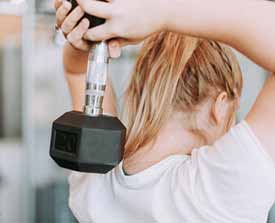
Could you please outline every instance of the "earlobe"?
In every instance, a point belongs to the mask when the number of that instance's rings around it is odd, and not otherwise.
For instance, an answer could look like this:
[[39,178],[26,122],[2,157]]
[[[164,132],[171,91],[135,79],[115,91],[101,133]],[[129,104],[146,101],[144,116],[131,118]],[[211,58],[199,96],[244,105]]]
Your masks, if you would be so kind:
[[224,118],[225,120],[227,116],[228,104],[228,100],[227,93],[223,91],[217,97],[213,104],[212,111],[212,115],[216,123],[217,124],[218,124],[224,121]]

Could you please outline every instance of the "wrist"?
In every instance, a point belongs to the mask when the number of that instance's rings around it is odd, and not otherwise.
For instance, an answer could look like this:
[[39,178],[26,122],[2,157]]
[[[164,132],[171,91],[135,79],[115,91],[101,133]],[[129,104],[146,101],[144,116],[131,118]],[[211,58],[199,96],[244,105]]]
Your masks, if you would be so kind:
[[89,53],[88,51],[81,50],[76,48],[71,44],[68,42],[67,41],[64,47],[67,53],[69,53],[71,56],[76,57],[87,57]]

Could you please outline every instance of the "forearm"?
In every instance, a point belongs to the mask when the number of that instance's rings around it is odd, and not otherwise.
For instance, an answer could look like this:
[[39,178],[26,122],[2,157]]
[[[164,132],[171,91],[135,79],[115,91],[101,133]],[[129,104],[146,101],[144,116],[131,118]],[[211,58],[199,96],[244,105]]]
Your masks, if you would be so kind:
[[72,104],[73,110],[81,111],[83,109],[85,94],[85,85],[86,73],[87,65],[88,53],[78,50],[74,49],[69,43],[66,43],[63,50],[63,63],[65,74],[69,89],[72,99]]
[[74,48],[68,43],[66,43],[64,47],[63,54],[63,59],[64,69],[66,73],[75,74],[81,74],[86,73],[87,67],[88,56],[88,52],[81,51]]
[[65,71],[65,74],[71,97],[72,105],[73,110],[78,111],[83,111],[83,109],[85,101],[85,85],[86,75],[85,73],[79,74],[71,74]]
[[[168,7],[172,9],[168,13],[168,18],[167,29],[174,31],[181,32],[189,35],[212,39],[223,42],[235,48],[260,65],[269,70],[275,72],[275,4],[271,2],[256,0],[213,0],[203,1],[195,0],[191,1],[181,0],[175,0],[176,7]],[[172,18],[169,14],[174,16]]]

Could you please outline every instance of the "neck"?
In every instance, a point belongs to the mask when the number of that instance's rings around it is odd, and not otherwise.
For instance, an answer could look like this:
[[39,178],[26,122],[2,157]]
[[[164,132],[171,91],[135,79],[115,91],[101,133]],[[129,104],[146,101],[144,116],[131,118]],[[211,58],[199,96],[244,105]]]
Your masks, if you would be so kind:
[[154,144],[151,148],[152,152],[157,152],[166,155],[180,153],[178,154],[183,154],[190,155],[193,148],[201,146],[202,142],[199,136],[188,130],[190,120],[184,113],[180,112],[175,112],[170,118],[160,131]]
[[138,163],[143,162],[150,163],[154,163],[159,161],[170,155],[177,154],[181,154],[190,155],[193,148],[199,147],[203,144],[202,140],[188,129],[188,122],[190,122],[185,114],[177,112],[175,112],[161,129],[157,136],[156,140],[152,143],[146,146],[141,148],[132,156],[126,159],[131,163],[135,161]]

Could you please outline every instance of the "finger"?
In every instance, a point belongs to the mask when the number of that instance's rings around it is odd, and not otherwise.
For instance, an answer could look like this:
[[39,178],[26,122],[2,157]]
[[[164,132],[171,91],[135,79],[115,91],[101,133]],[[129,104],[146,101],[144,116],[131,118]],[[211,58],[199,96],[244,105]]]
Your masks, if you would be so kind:
[[56,11],[62,4],[62,0],[55,0],[54,3],[54,7]]
[[89,27],[89,20],[87,18],[83,18],[85,19],[82,19],[80,23],[67,35],[68,40],[72,42],[79,39],[82,39],[84,34],[86,33]]
[[88,30],[89,26],[89,20],[85,18],[79,23],[79,25],[72,30],[67,36],[67,38],[68,42],[76,48],[83,50],[89,50],[90,46],[90,44],[82,38],[85,32]]
[[109,18],[111,15],[111,7],[110,3],[97,1],[93,0],[77,0],[78,3],[83,10],[87,13],[91,15],[93,15],[102,18]]
[[78,6],[69,14],[70,15],[66,17],[61,26],[62,31],[66,34],[67,34],[73,30],[79,20],[83,17],[84,13],[84,11]]
[[110,56],[112,58],[119,58],[121,55],[121,51],[122,51],[121,47],[119,43],[119,40],[115,39],[110,41],[109,42],[108,44]]
[[143,41],[141,40],[128,40],[123,38],[119,38],[118,40],[121,47],[127,46],[130,45],[137,45],[141,43]]
[[63,1],[62,5],[59,7],[56,13],[56,22],[57,26],[59,26],[60,27],[70,10],[72,6],[71,3],[67,2],[68,1]]
[[99,26],[98,26],[88,30],[85,34],[84,37],[84,39],[91,41],[98,41],[107,40],[112,38],[115,37],[114,33],[111,32],[111,28],[109,24],[107,23],[104,24]]

